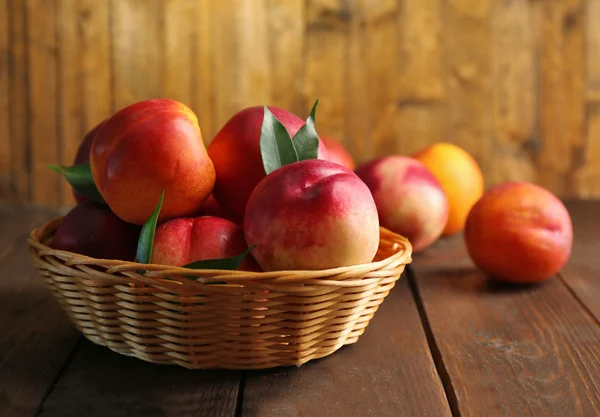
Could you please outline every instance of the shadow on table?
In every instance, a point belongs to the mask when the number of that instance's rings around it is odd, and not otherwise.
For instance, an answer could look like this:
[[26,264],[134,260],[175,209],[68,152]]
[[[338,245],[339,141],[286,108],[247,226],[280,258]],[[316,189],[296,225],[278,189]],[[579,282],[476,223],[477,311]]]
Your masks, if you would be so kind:
[[188,370],[177,366],[152,364],[139,359],[125,356],[83,339],[79,348],[72,361],[61,376],[47,400],[43,405],[39,417],[105,417],[142,416],[146,417],[175,416],[200,416],[233,415],[235,411],[241,372]]

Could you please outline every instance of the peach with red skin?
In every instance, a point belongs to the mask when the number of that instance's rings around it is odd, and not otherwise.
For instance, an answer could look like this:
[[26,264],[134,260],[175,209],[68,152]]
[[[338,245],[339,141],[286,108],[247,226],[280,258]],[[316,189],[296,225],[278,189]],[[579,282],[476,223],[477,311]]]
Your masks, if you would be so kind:
[[327,160],[337,163],[351,170],[355,170],[356,166],[355,162],[352,156],[340,141],[334,139],[327,136],[320,136],[320,138],[327,150]]
[[[73,165],[88,164],[90,163],[90,153],[93,141],[98,132],[106,120],[106,118],[89,131],[84,137],[82,141],[79,146],[74,159]],[[75,199],[77,203],[81,203],[86,201],[90,201],[90,199],[84,195],[78,192],[73,189],[72,192]]]
[[447,221],[448,215],[448,201],[439,183],[430,171],[421,163],[411,158],[397,155],[392,155],[376,159],[357,168],[356,173],[367,185],[371,191],[377,206],[381,225],[409,239],[415,253],[424,249],[437,240],[441,234]]
[[559,272],[569,259],[572,247],[573,233],[570,215],[561,201],[553,194],[540,186],[526,182],[509,182],[489,188],[470,211],[467,218],[464,237],[469,254],[475,264],[487,275],[494,279],[512,283],[534,283],[543,281]]
[[[203,216],[191,218],[179,218],[170,220],[158,225],[155,233],[151,263],[164,265],[181,266],[201,260],[226,258],[236,256],[246,251],[247,247],[244,237],[243,229],[238,225],[228,220],[212,216]],[[255,270],[255,264],[250,256],[246,256],[239,269]]]
[[379,241],[379,226],[377,210],[369,189],[353,172],[338,164],[316,159],[310,159],[286,165],[272,172],[260,182],[251,195],[246,210],[244,222],[244,232],[248,245],[257,245],[253,251],[254,257],[264,271],[283,270],[309,270],[334,268],[371,262],[377,252]]
[[[264,113],[264,106],[255,106],[244,109],[232,116],[216,135],[208,147],[208,153],[214,165],[216,172],[216,179],[213,194],[217,201],[230,216],[237,221],[241,221],[244,215],[246,204],[252,192],[256,186],[266,175],[263,165],[260,147],[260,136]],[[297,116],[281,108],[267,106],[273,115],[282,123],[292,138],[306,122]],[[319,143],[319,158],[326,159],[326,150],[322,143]]]
[[81,203],[70,210],[61,221],[57,229],[50,245],[53,249],[63,250],[101,259],[116,259],[126,261],[134,261],[141,227],[137,225],[126,223],[113,214],[108,207],[87,201]]
[[214,184],[215,172],[203,143],[197,117],[188,107],[176,101],[165,99],[152,99],[136,103],[122,109],[109,118],[100,129],[93,142],[90,155],[91,168],[94,180],[101,195],[116,215],[128,222],[142,224],[148,219],[155,208],[163,189],[165,193],[159,221],[190,215],[198,210],[210,194]]

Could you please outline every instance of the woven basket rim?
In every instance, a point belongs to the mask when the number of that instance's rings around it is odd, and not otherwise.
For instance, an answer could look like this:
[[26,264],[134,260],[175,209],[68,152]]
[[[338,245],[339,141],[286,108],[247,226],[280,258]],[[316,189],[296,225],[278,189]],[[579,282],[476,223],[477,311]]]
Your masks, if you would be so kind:
[[179,365],[189,369],[260,369],[301,364],[330,355],[342,346],[356,342],[411,260],[412,246],[407,239],[382,227],[376,261],[365,264],[314,271],[283,271],[261,272],[219,270],[199,270],[161,265],[98,259],[66,251],[53,250],[47,244],[63,216],[57,216],[30,232],[28,249],[34,265],[74,324],[88,340],[122,354],[155,363]]
[[380,225],[380,242],[393,240],[392,247],[396,252],[383,259],[361,264],[316,270],[283,270],[263,272],[211,269],[194,269],[157,264],[144,264],[128,261],[95,258],[68,251],[54,249],[43,243],[55,230],[65,216],[57,216],[47,221],[40,226],[31,230],[28,242],[29,248],[35,248],[37,256],[54,256],[59,258],[69,265],[93,265],[105,267],[108,273],[135,271],[135,276],[156,279],[156,277],[176,275],[182,277],[182,284],[184,280],[200,283],[226,279],[231,283],[237,281],[250,281],[271,280],[285,276],[284,280],[289,282],[343,275],[348,273],[354,276],[361,273],[378,269],[390,264],[411,264],[412,246],[407,238]]

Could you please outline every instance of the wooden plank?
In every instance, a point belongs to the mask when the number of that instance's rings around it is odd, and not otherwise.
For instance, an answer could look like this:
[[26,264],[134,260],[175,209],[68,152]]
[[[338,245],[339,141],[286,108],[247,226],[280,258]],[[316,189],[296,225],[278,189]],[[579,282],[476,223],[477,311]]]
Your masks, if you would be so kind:
[[355,157],[359,164],[382,154],[393,153],[396,149],[395,144],[399,143],[394,123],[389,122],[394,119],[398,94],[398,30],[399,10],[398,3],[393,0],[384,0],[368,1],[360,0],[352,10],[353,18],[350,25],[348,63],[348,101],[346,115],[348,136],[341,140]]
[[567,285],[596,318],[600,323],[600,285],[598,278],[600,271],[600,259],[598,255],[600,248],[600,242],[598,238],[600,231],[600,225],[597,220],[600,209],[600,201],[571,201],[566,204],[571,215],[574,229],[574,243],[570,260],[560,274],[561,277]]
[[435,416],[451,416],[450,409],[434,364],[407,279],[403,277],[386,299],[357,343],[353,345],[344,347],[326,358],[309,362],[301,367],[262,371],[248,372],[245,387],[242,415],[267,417],[272,416],[366,416],[370,415]]
[[276,0],[267,0],[265,8],[267,16],[268,32],[267,38],[269,63],[271,70],[271,104],[283,108],[304,118],[308,115],[302,95],[302,82],[305,40],[304,35],[306,29],[305,10],[306,5],[304,0],[291,0],[284,2]]
[[456,0],[445,3],[444,14],[445,57],[448,65],[446,71],[448,92],[452,104],[448,107],[450,122],[449,131],[446,135],[446,139],[464,148],[475,158],[482,170],[485,178],[488,176],[491,156],[490,151],[492,130],[491,29],[490,21],[492,6],[492,0]]
[[[80,62],[81,47],[78,27],[79,13],[79,7],[78,0],[57,0],[57,28],[58,72],[58,87],[57,91],[58,105],[58,138],[60,145],[59,162],[64,165],[71,165],[83,136],[85,134],[82,123],[82,82]],[[61,203],[67,205],[73,205],[75,201],[70,187],[62,187]]]
[[308,0],[305,14],[306,26],[305,54],[303,88],[304,110],[299,116],[305,118],[314,102],[318,97],[320,101],[317,119],[317,123],[321,123],[320,131],[342,141],[346,141],[346,137],[350,137],[353,132],[347,132],[346,115],[346,110],[349,97],[346,82],[348,71],[347,65],[348,61],[349,32],[352,18],[351,7],[348,2],[341,0]]
[[26,0],[28,46],[27,50],[28,92],[28,122],[30,129],[30,149],[32,165],[32,198],[35,203],[46,206],[55,207],[59,205],[64,180],[49,170],[48,165],[60,162],[59,151],[61,145],[59,141],[57,124],[58,120],[57,105],[57,53],[56,30],[56,0],[41,2],[34,0]]
[[116,110],[141,100],[159,97],[161,93],[161,74],[164,68],[161,21],[163,17],[163,2],[159,0],[112,0],[111,14],[112,28],[112,39],[114,79],[112,93]]
[[49,212],[35,211],[24,209],[0,210],[0,228],[3,232],[0,238],[0,268],[2,275],[0,282],[0,321],[3,325],[0,335],[0,408],[3,417],[33,417],[52,383],[72,351],[79,337],[78,333],[32,266],[26,248],[26,240],[31,229],[52,216]]
[[212,44],[213,40],[212,27],[214,16],[210,8],[211,0],[198,0],[193,10],[196,24],[193,25],[194,34],[193,43],[194,47],[193,58],[192,98],[193,102],[192,107],[198,118],[204,142],[207,146],[210,143],[220,127],[215,120],[216,115],[214,109],[216,92],[214,89],[214,78],[217,70],[214,64],[215,59],[212,54]]
[[517,0],[510,2],[493,2],[491,11],[492,39],[491,85],[493,97],[492,101],[493,117],[493,156],[488,159],[488,184],[496,184],[501,182],[518,180],[535,181],[537,173],[535,169],[536,147],[539,142],[537,126],[537,117],[536,41],[532,30],[533,19],[529,0]]
[[566,1],[532,2],[539,24],[539,33],[538,37],[540,45],[539,70],[538,74],[540,86],[539,115],[542,142],[538,159],[539,183],[559,195],[568,196],[572,194],[575,173],[582,163],[582,146],[584,127],[585,104],[584,99],[584,78],[585,74],[583,0],[564,0]]
[[80,9],[79,22],[79,32],[81,46],[80,57],[82,92],[82,104],[83,130],[87,132],[115,111],[111,86],[113,82],[111,47],[112,37],[110,22],[110,0],[78,0]]
[[9,53],[10,49],[9,38],[9,23],[8,19],[9,13],[8,4],[8,0],[0,0],[0,205],[6,204],[12,200],[12,193],[10,181],[11,177],[10,161],[11,155],[10,149],[9,112],[10,107],[9,86]]
[[188,107],[192,107],[192,78],[196,75],[191,70],[195,52],[193,45],[193,27],[196,23],[193,19],[193,8],[197,0],[181,0],[177,1],[164,2],[164,43],[165,47],[164,54],[164,70],[162,76],[162,96],[168,98],[180,101]]
[[402,154],[410,154],[430,144],[451,139],[447,137],[449,110],[448,94],[445,78],[446,66],[443,46],[444,42],[442,1],[438,0],[423,0],[418,2],[410,1],[401,1],[398,28],[399,56],[398,60],[399,70],[397,76],[398,99],[396,104],[395,117],[388,119],[388,123],[395,125],[396,136],[394,141],[391,137],[387,140],[387,144],[380,147],[379,152],[384,154],[389,146]]
[[268,51],[266,11],[266,0],[247,1],[235,0],[228,0],[218,2],[211,2],[212,17],[212,48],[211,53],[214,60],[215,70],[213,81],[215,94],[214,107],[214,120],[217,130],[237,112],[248,106],[260,105],[264,102],[271,103],[271,72]]
[[529,287],[512,287],[493,284],[475,268],[469,259],[461,236],[455,238],[438,241],[434,246],[414,258],[413,264],[419,296],[447,375],[455,393],[456,406],[462,417],[487,415],[574,416],[600,415],[600,353],[593,347],[600,343],[600,327],[556,276],[541,285]]
[[191,371],[180,367],[156,365],[112,352],[107,348],[95,345],[85,340],[55,385],[52,391],[40,409],[39,417],[103,417],[109,414],[116,417],[137,415],[147,417],[179,416],[202,417],[226,417],[235,415],[241,372]]
[[10,40],[9,63],[9,90],[10,104],[9,115],[10,125],[11,177],[13,201],[17,203],[23,203],[30,200],[30,187],[31,177],[30,173],[31,161],[29,155],[29,125],[27,115],[28,102],[27,81],[28,74],[27,59],[26,6],[25,2],[15,0],[11,0],[9,4],[9,28]]
[[580,166],[575,170],[574,191],[578,197],[588,198],[593,196],[600,197],[600,143],[597,139],[600,135],[600,32],[596,23],[600,18],[600,0],[587,0],[585,12],[586,24],[586,73],[587,77],[586,94],[587,98],[584,142],[579,160]]

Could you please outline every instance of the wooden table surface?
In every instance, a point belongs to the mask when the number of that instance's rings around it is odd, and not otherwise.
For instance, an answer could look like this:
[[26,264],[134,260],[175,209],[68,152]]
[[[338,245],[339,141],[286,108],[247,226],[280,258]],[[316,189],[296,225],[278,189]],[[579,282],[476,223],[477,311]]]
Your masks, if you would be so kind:
[[343,348],[328,357],[296,367],[256,371],[192,371],[173,366],[157,365],[126,357],[87,341],[75,330],[29,262],[26,241],[29,230],[49,218],[53,213],[32,209],[0,208],[0,417],[191,416],[519,416],[600,416],[600,202],[568,202],[576,233],[572,259],[559,275],[540,285],[518,288],[491,283],[470,263],[461,236],[441,240],[424,252],[416,255],[411,266],[386,299],[358,343]]

